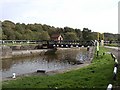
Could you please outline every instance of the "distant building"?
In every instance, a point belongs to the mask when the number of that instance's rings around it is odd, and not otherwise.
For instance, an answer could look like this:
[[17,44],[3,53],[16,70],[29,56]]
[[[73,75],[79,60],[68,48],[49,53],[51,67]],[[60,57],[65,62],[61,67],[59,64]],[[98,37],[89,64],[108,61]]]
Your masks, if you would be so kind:
[[52,40],[56,41],[61,42],[63,39],[62,35],[58,34],[54,34],[51,36],[51,40]]

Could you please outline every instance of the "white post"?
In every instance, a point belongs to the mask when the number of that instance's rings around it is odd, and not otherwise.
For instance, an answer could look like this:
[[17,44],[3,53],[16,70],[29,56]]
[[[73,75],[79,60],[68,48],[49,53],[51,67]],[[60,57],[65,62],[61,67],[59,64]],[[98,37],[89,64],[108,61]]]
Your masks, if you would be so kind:
[[115,75],[117,72],[117,67],[114,67],[114,71],[113,71]]
[[70,46],[73,47],[73,45]]
[[97,41],[97,57],[99,54],[99,41]]
[[68,45],[65,46],[68,47]]
[[112,84],[109,84],[107,88],[107,90],[111,90],[112,88]]
[[54,48],[56,45],[53,45]]
[[84,47],[83,44],[82,47]]
[[104,40],[101,40],[101,46],[104,46]]
[[113,76],[114,74],[113,79],[116,80],[117,68],[118,67],[114,67]]
[[16,74],[14,73],[13,72],[13,77],[11,78],[15,79],[16,78]]
[[118,64],[118,60],[116,59],[115,58],[115,63]]
[[60,46],[63,47],[63,45]]

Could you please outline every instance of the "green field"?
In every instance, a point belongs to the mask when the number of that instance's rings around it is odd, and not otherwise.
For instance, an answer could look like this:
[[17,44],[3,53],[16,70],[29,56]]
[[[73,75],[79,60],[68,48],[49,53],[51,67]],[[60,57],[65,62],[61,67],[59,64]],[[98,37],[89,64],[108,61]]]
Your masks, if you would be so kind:
[[109,83],[113,83],[113,72],[114,62],[111,56],[112,55],[102,55],[104,54],[102,53],[107,51],[107,49],[102,47],[100,49],[99,57],[96,57],[96,53],[95,52],[94,58],[92,62],[89,66],[81,68],[77,70],[73,70],[65,73],[59,74],[48,76],[30,76],[22,77],[18,79],[15,80],[3,81],[2,85],[3,87],[3,89],[8,88],[47,88],[58,88],[56,89],[63,88],[88,88],[86,89],[96,88],[95,90],[99,89],[98,88],[102,90],[106,90],[107,87]]

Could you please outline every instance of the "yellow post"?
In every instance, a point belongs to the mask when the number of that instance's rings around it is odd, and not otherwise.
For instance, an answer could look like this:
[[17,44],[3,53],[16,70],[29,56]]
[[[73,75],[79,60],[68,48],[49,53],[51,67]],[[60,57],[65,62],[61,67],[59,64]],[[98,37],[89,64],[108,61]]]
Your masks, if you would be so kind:
[[99,33],[98,31],[97,38],[98,38],[97,45],[97,50],[96,48],[97,52],[97,58],[99,55]]
[[104,32],[103,34],[103,41],[104,39]]
[[99,31],[97,35],[98,40],[99,42]]
[[104,33],[102,33],[102,35],[101,46],[104,46]]

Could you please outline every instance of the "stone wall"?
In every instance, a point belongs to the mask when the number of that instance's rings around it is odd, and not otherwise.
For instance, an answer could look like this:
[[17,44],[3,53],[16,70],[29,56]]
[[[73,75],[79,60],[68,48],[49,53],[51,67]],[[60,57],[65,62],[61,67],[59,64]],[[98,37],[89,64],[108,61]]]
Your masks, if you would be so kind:
[[8,46],[4,46],[0,47],[1,49],[2,47],[1,54],[2,52],[1,57],[4,58],[11,58],[12,56],[12,49]]
[[17,58],[20,57],[18,58],[23,57],[27,57],[39,55],[43,55],[48,51],[50,50],[48,49],[39,49],[39,46],[31,46],[33,45],[29,46],[30,45],[26,46],[22,46],[21,45],[17,46],[9,46],[11,47],[7,46],[2,46],[0,47],[1,51],[1,53],[0,51],[1,57],[2,59],[11,58]]
[[24,46],[20,45],[15,45],[17,46],[11,46],[9,47],[13,50],[30,50],[39,49],[41,47],[38,45],[28,45]]

